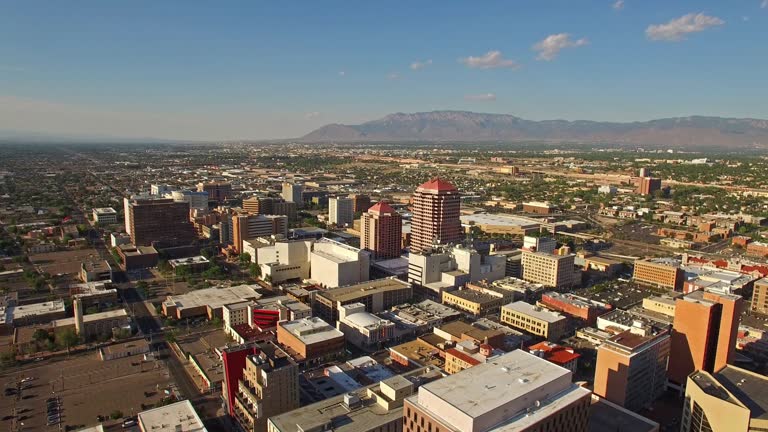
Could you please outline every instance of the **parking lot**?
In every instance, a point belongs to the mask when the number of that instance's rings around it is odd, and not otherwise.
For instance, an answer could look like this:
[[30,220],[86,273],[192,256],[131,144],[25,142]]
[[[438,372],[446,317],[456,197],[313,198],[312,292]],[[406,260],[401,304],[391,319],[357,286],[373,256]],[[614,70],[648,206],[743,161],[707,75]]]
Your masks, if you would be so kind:
[[[160,401],[165,395],[164,391],[170,384],[171,380],[162,362],[142,362],[141,355],[107,361],[100,360],[94,351],[66,359],[46,361],[17,373],[0,375],[4,389],[18,387],[18,383],[25,378],[33,378],[21,386],[21,391],[11,395],[3,395],[0,401],[0,412],[3,416],[0,420],[0,430],[12,430],[18,426],[20,431],[71,430],[98,424],[97,416],[109,417],[113,412],[120,411],[121,417],[134,415]],[[60,419],[61,424],[54,422],[49,426],[49,419]],[[15,414],[16,418],[4,418]]]

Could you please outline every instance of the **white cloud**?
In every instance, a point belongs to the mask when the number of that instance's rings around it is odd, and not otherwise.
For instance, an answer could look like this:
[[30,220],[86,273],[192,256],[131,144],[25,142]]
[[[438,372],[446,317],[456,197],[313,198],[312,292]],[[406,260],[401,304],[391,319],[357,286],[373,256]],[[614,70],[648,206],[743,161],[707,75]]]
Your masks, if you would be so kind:
[[339,70],[338,75],[343,77],[344,75],[345,77],[346,73],[345,71],[340,71]]
[[508,59],[504,59],[502,53],[499,51],[490,51],[480,57],[471,56],[459,59],[460,62],[471,68],[484,69],[504,68],[517,69],[521,66],[513,60]]
[[539,53],[536,59],[539,60],[550,61],[556,58],[560,51],[566,48],[578,47],[583,46],[588,44],[588,40],[585,38],[574,40],[571,39],[570,34],[566,33],[562,33],[558,34],[553,34],[548,36],[544,39],[534,44],[532,48]]
[[749,21],[750,17],[748,16],[742,16],[742,21],[747,22]]
[[414,70],[415,71],[421,70],[425,68],[433,63],[431,59],[429,59],[425,61],[415,61],[410,65],[410,69]]
[[690,13],[663,24],[650,25],[646,30],[646,35],[650,40],[661,41],[679,41],[684,39],[688,34],[700,32],[716,26],[724,25],[724,21],[718,17],[708,16],[701,13],[696,14]]
[[762,0],[761,4],[760,5],[761,8],[768,8],[768,0]]
[[496,95],[492,93],[484,93],[482,94],[477,94],[465,95],[465,99],[469,101],[495,101],[496,99]]
[[304,117],[308,119],[313,119],[318,117],[322,114],[318,111],[312,111],[314,112],[310,112],[306,113]]
[[387,75],[387,79],[392,80],[396,80],[400,78],[400,74],[396,72],[393,72]]
[[613,3],[612,7],[613,9],[618,11],[623,9],[625,4],[624,0],[617,0],[617,1]]

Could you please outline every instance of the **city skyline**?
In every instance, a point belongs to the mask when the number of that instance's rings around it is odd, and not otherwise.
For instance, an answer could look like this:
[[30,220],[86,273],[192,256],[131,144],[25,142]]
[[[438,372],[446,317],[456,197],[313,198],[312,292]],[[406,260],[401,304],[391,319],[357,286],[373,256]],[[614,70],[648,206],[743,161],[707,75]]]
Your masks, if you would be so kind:
[[121,5],[87,2],[74,5],[52,4],[44,9],[20,2],[6,9],[0,20],[0,83],[0,131],[66,136],[70,135],[201,140],[295,138],[327,123],[357,124],[393,113],[450,109],[509,114],[534,120],[553,119],[612,121],[635,121],[690,115],[767,118],[762,72],[767,64],[759,37],[768,19],[768,5],[758,0],[742,1],[736,6],[713,1],[668,3],[628,1],[592,1],[578,5],[560,0],[537,5],[490,2],[482,4],[398,4],[386,6],[348,3],[257,5],[244,2],[225,8],[176,2]]

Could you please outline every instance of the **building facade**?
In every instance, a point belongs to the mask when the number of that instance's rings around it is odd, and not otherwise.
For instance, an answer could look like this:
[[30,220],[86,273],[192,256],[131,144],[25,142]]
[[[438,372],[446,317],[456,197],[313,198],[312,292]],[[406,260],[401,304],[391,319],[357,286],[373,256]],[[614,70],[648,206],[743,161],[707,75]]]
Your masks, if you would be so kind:
[[354,220],[354,203],[353,199],[345,197],[331,197],[329,200],[329,222],[339,227],[352,227]]
[[450,183],[437,177],[419,186],[412,197],[412,205],[411,238],[410,243],[411,251],[419,253],[431,250],[435,244],[459,243],[462,239],[460,212],[460,195],[457,189]]
[[195,239],[194,230],[189,218],[189,204],[185,202],[175,202],[171,199],[159,199],[155,200],[128,200],[128,209],[130,217],[126,221],[130,226],[131,243],[137,246],[150,246],[156,243],[161,246],[182,246],[191,244]]
[[530,282],[539,283],[557,290],[562,290],[570,288],[575,285],[575,271],[574,267],[575,259],[575,255],[554,255],[542,252],[535,252],[523,251],[522,262],[523,279]]
[[551,342],[558,342],[566,334],[568,329],[566,317],[558,313],[554,312],[532,305],[523,301],[517,301],[501,307],[501,322],[515,328],[546,339]]
[[365,249],[371,252],[373,259],[379,259],[396,258],[401,255],[402,233],[402,217],[390,206],[385,202],[381,201],[370,208],[361,216],[361,248]]

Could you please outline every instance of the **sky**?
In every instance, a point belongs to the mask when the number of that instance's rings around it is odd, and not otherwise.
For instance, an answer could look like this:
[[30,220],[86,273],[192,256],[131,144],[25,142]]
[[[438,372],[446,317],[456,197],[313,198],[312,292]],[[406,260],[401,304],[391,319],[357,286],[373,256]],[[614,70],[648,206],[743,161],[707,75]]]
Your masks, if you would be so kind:
[[768,0],[527,0],[292,1],[229,0],[224,2],[196,0],[130,1],[76,0],[72,1],[0,0],[0,131],[32,132],[45,134],[209,140],[295,138],[327,123],[356,124],[392,113],[451,109],[510,114],[533,120],[551,119],[625,121],[692,115],[768,118]]

